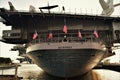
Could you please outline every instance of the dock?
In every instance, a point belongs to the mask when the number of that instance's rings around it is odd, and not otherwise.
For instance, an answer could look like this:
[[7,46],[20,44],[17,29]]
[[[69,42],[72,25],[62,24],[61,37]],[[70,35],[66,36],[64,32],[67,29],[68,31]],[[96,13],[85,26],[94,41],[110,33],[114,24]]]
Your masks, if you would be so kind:
[[[17,74],[18,69],[18,65],[13,66],[13,64],[11,67],[9,66],[1,67],[0,69],[2,70],[2,74],[0,74],[0,80],[19,80],[24,79],[22,77],[18,77]],[[4,70],[9,69],[11,69],[12,68],[14,68],[15,72],[15,74],[13,75],[9,74],[11,75],[7,74],[4,74]]]
[[113,70],[119,72],[120,72],[120,64],[101,64],[97,65],[94,69],[106,69]]

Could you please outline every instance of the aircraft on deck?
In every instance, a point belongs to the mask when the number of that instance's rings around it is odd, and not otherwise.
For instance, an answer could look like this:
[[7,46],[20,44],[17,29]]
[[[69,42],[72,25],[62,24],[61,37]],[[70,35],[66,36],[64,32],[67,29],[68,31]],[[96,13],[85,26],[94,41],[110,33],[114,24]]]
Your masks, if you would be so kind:
[[106,2],[103,0],[99,0],[99,2],[101,5],[103,9],[102,14],[102,15],[109,16],[114,12],[114,8],[120,5],[120,3],[114,4],[113,5],[113,0],[107,0],[107,2]]

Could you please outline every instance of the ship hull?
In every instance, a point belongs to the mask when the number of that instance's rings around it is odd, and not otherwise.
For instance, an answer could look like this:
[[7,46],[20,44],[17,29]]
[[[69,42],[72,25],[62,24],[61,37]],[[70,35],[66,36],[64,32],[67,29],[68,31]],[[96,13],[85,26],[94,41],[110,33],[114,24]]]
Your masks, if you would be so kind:
[[[46,72],[50,74],[51,75],[61,77],[73,77],[85,74],[86,73],[91,70],[94,66],[96,66],[103,57],[105,53],[105,51],[98,49],[91,48],[89,49],[85,48],[75,49],[74,48],[70,49],[46,49],[48,50],[44,49],[36,49],[35,47],[31,47],[31,49],[35,49],[34,48],[37,50],[29,50],[27,54],[28,56],[29,57],[40,67]],[[37,45],[35,45],[33,46],[40,47],[38,43]]]

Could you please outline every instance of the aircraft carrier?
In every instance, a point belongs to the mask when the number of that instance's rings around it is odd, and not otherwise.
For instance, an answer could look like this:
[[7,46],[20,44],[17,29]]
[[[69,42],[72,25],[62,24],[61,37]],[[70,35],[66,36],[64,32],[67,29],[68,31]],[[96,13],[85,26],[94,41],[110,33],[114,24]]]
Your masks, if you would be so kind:
[[[120,39],[120,18],[118,17],[113,17],[98,15],[86,15],[78,14],[60,13],[56,13],[48,12],[50,13],[36,12],[30,12],[10,11],[6,10],[3,8],[1,8],[0,15],[1,16],[3,20],[1,21],[7,26],[12,26],[12,30],[4,30],[3,33],[2,40],[0,40],[6,43],[16,44],[23,45],[22,50],[20,46],[14,48],[13,50],[21,50],[36,64],[43,69],[43,70],[51,75],[61,77],[73,77],[85,74],[86,73],[96,66],[107,54],[112,54],[111,48],[113,43],[114,42],[118,42]],[[37,37],[33,38],[34,34]]]

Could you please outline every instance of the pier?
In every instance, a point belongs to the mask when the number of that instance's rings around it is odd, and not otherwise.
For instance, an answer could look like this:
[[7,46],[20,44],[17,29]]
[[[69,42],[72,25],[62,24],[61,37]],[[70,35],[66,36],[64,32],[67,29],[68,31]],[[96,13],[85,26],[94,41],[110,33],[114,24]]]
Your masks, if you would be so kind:
[[[15,66],[11,65],[13,66],[8,65],[10,66],[6,66],[2,67],[4,66],[0,67],[0,70],[2,70],[2,73],[0,75],[0,80],[21,80],[22,78],[23,77],[18,77],[17,73],[18,71],[18,65],[13,65]],[[10,74],[4,74],[4,70],[8,69],[12,69],[13,67],[15,71],[15,74],[14,75]]]
[[94,69],[107,69],[116,71],[120,72],[120,64],[101,64],[97,65]]

